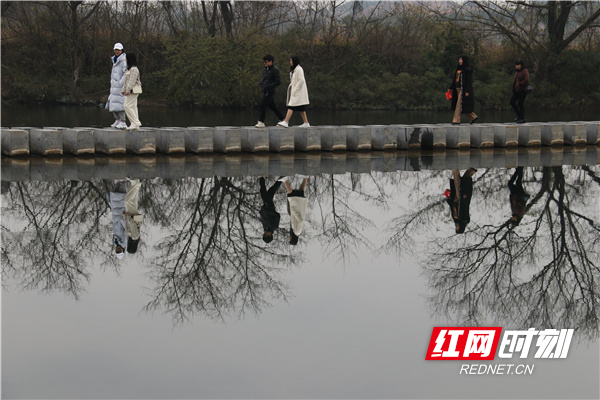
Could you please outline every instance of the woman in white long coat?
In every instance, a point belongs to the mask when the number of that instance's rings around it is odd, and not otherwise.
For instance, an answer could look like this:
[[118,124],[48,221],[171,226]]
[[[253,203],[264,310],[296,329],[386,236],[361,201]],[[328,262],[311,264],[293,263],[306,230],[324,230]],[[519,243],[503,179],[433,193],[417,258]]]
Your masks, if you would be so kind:
[[287,102],[288,110],[285,120],[278,123],[279,126],[287,127],[289,126],[289,122],[294,111],[299,111],[304,123],[298,127],[309,127],[310,125],[307,118],[306,111],[306,107],[309,103],[308,92],[303,70],[303,69],[300,65],[299,57],[293,55],[290,59],[290,64],[291,68],[290,77],[291,82],[288,88],[287,97]]
[[308,178],[303,178],[301,186],[297,189],[292,189],[291,185],[287,177],[284,177],[279,180],[284,181],[287,193],[288,205],[288,212],[290,216],[290,220],[289,243],[292,245],[297,245],[299,239],[299,235],[302,233],[307,207],[308,201],[305,195],[305,191],[308,180]]
[[125,82],[121,94],[126,96],[124,104],[125,112],[130,122],[130,126],[126,130],[138,130],[142,125],[139,119],[137,104],[138,97],[141,92],[141,85],[139,69],[138,70],[136,56],[133,52],[126,55],[127,61],[127,71],[125,75]]
[[112,63],[111,82],[110,93],[106,105],[106,109],[114,114],[115,121],[110,127],[121,129],[127,128],[126,119],[126,115],[124,107],[125,97],[122,93],[122,89],[125,82],[125,74],[127,70],[127,66],[126,55],[123,50],[123,45],[117,42],[114,46],[114,54],[111,58]]

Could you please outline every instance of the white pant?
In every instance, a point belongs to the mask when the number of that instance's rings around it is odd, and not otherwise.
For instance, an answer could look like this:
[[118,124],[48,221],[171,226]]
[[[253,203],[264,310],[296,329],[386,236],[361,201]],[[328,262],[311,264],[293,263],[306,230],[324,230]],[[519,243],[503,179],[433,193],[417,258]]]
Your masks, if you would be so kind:
[[129,93],[131,94],[125,96],[124,107],[126,115],[130,122],[131,126],[138,127],[142,126],[141,122],[139,121],[137,103],[138,94]]
[[141,183],[138,179],[131,179],[131,185],[126,194],[125,199],[125,205],[127,213],[135,214],[139,214],[138,205],[139,192]]
[[126,194],[124,202],[126,210],[125,217],[126,230],[127,234],[131,239],[136,240],[140,239],[140,229],[143,218],[138,209],[138,204],[139,192],[141,184],[138,179],[131,179],[131,185]]

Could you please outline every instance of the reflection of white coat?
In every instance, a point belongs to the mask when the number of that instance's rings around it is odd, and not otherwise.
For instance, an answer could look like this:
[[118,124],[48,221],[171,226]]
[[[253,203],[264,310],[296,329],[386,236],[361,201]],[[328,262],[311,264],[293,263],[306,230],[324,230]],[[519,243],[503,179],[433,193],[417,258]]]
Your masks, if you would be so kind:
[[301,235],[303,228],[303,224],[307,207],[308,200],[304,197],[291,196],[293,197],[288,197],[288,202],[289,206],[288,210],[290,215],[292,229],[296,235]]
[[126,211],[125,215],[126,229],[128,235],[134,240],[138,240],[140,237],[140,229],[143,219],[143,218],[138,209],[138,202],[139,192],[141,184],[139,180],[135,179],[131,179],[131,185],[125,197],[125,205]]
[[111,83],[110,94],[107,101],[106,108],[111,112],[115,112],[124,111],[124,106],[125,96],[121,94],[125,81],[125,75],[127,68],[126,54],[124,52],[118,57],[116,62],[113,62],[114,56],[110,58],[113,65],[111,75]]
[[309,104],[309,100],[307,87],[302,67],[299,64],[290,74],[290,78],[291,82],[288,88],[287,97],[287,106],[300,106]]

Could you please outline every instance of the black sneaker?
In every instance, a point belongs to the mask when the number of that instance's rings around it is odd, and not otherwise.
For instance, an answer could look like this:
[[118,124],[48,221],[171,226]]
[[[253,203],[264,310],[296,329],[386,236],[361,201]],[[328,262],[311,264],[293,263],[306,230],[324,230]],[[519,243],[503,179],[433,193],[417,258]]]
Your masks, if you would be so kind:
[[475,119],[470,122],[470,124],[472,124],[478,121],[479,119],[477,116]]

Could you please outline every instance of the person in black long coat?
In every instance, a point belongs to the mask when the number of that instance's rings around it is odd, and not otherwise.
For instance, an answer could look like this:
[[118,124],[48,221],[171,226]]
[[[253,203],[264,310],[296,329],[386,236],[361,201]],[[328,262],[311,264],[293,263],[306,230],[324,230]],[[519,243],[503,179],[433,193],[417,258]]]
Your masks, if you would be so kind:
[[457,234],[461,234],[465,232],[466,227],[470,221],[470,206],[473,190],[473,182],[472,178],[477,170],[473,168],[470,168],[464,172],[462,178],[460,175],[460,170],[452,169],[453,177],[450,181],[450,186],[449,195],[446,201],[450,208],[452,218],[455,224],[455,230]]
[[473,69],[467,56],[463,55],[459,58],[457,67],[453,77],[452,82],[449,88],[452,92],[452,109],[454,110],[454,114],[452,124],[457,125],[461,123],[461,114],[466,114],[471,124],[477,121],[478,117],[474,112],[473,73]]

